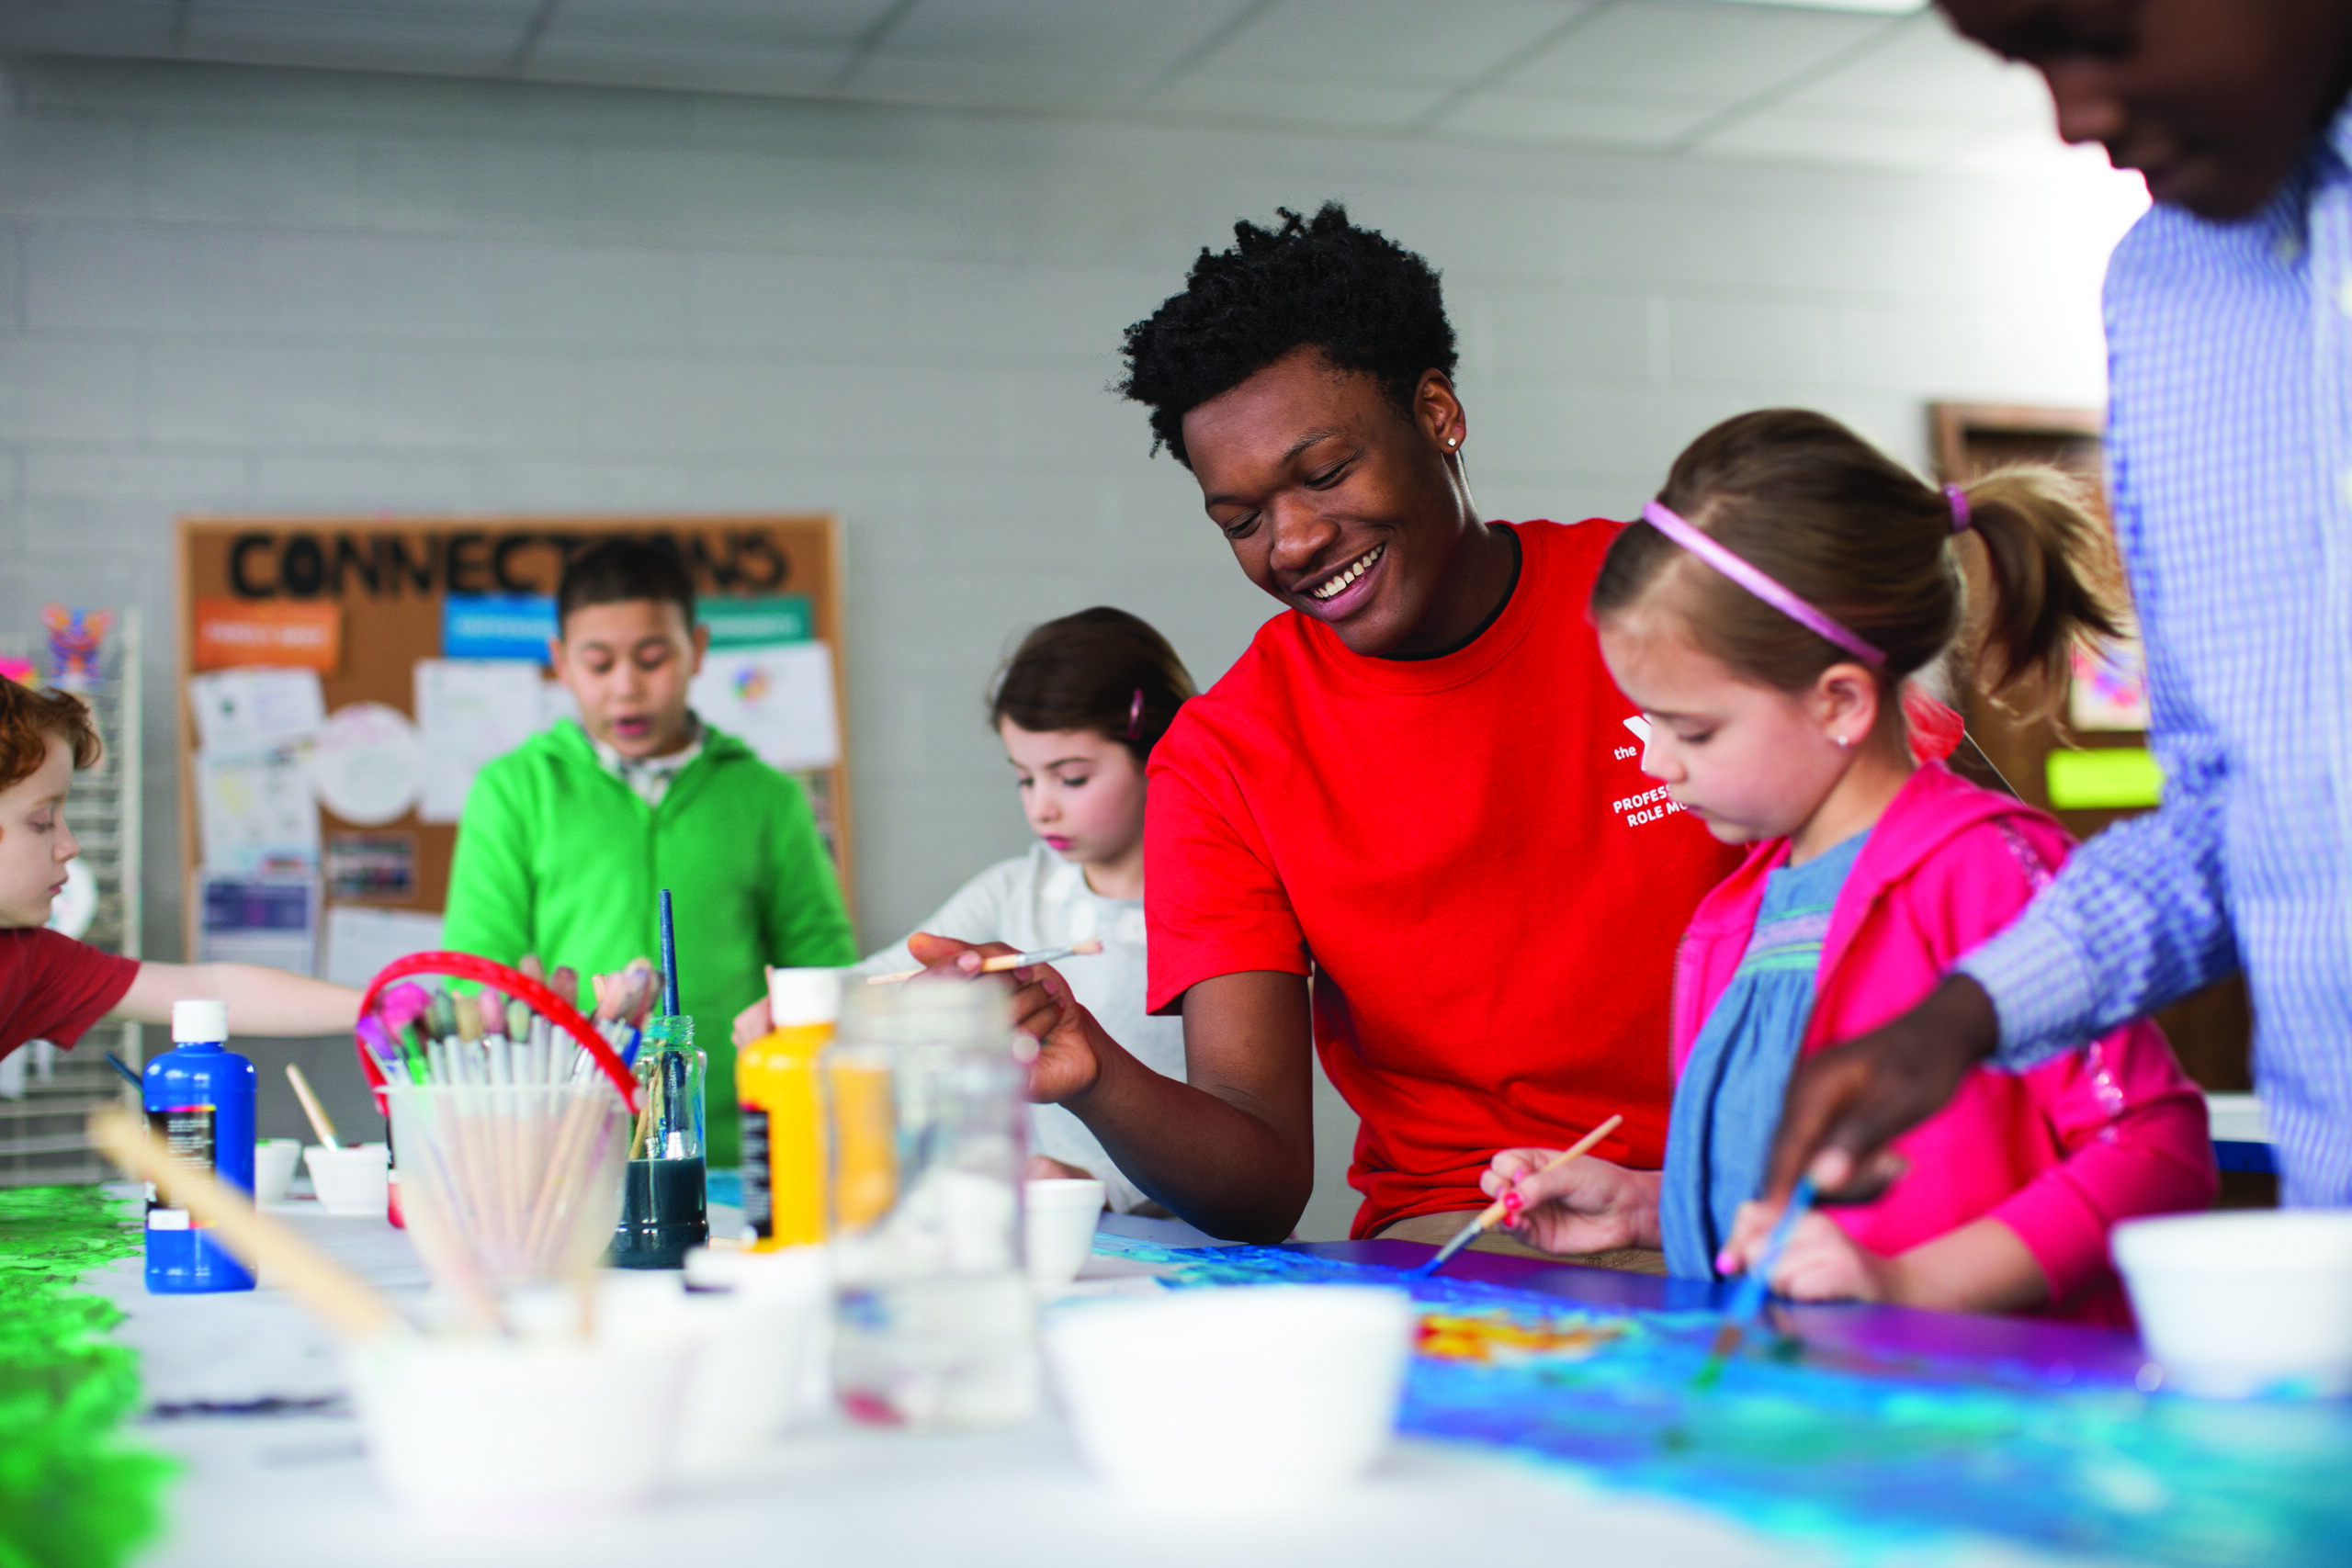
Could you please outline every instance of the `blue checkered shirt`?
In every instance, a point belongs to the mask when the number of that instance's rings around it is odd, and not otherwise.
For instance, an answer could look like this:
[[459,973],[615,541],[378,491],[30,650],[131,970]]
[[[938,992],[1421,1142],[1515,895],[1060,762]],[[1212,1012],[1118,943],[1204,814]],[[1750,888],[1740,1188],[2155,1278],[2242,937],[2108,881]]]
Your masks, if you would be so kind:
[[2110,381],[2108,446],[2112,507],[2148,653],[2152,746],[2165,773],[2161,808],[2098,834],[2011,927],[1960,964],[1991,995],[2002,1025],[2000,1065],[2021,1068],[2244,968],[2256,1016],[2256,1077],[2280,1156],[2285,1201],[2305,1205],[2352,1203],[2352,110],[2344,112],[2268,209],[2246,220],[2215,224],[2159,206],[2134,226],[2112,256],[2105,289]]

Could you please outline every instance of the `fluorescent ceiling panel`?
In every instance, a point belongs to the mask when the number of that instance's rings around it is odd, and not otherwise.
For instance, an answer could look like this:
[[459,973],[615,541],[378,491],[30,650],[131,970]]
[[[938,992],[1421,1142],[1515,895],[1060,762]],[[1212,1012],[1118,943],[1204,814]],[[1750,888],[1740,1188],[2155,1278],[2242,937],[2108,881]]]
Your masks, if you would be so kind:
[[1586,0],[1276,0],[1222,42],[1197,69],[1200,75],[1324,82],[1406,82],[1458,86],[1496,69],[1591,9]]

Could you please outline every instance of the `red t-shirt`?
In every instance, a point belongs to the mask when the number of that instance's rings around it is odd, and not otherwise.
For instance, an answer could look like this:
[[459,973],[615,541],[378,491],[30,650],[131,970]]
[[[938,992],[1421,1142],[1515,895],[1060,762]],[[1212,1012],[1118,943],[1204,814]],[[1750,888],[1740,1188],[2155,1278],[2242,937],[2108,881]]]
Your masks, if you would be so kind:
[[1466,648],[1426,661],[1370,659],[1351,653],[1323,624],[1294,611],[1274,617],[1215,688],[1184,707],[1148,765],[1146,898],[1150,1010],[1170,1012],[1198,981],[1250,970],[1313,974],[1314,1035],[1328,1076],[1363,1119],[1349,1180],[1365,1198],[1352,1229],[1362,1238],[1405,1216],[1482,1208],[1476,1178],[1501,1147],[1562,1145],[1616,1111],[1626,1123],[1595,1153],[1642,1168],[1661,1165],[1669,1101],[1668,1010],[1672,951],[1698,899],[1738,861],[1642,773],[1633,708],[1611,682],[1585,609],[1593,577],[1620,524],[1515,524],[1522,569],[1501,615]]
[[121,999],[139,970],[139,961],[107,953],[44,928],[0,929],[0,1057],[7,1055],[32,1039],[44,1038],[69,1047]]

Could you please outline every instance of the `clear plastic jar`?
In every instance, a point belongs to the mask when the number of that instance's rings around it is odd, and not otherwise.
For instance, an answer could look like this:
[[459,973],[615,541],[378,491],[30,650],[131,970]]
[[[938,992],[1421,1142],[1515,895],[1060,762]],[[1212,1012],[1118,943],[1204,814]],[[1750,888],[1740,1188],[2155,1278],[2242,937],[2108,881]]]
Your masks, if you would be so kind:
[[616,1268],[680,1269],[687,1252],[708,1242],[705,1126],[706,1056],[695,1047],[691,1016],[650,1018],[633,1070],[639,1082],[641,1107],[632,1138],[624,1187],[624,1203],[609,1258]]
[[1022,1181],[1026,1159],[1025,1070],[1014,1055],[1004,988],[998,982],[919,979],[892,987],[851,987],[836,1039],[824,1053],[837,1299],[834,1375],[842,1405],[859,1419],[925,1427],[976,1427],[1018,1420],[1037,1407],[1039,1379],[1034,1303],[1023,1260]]

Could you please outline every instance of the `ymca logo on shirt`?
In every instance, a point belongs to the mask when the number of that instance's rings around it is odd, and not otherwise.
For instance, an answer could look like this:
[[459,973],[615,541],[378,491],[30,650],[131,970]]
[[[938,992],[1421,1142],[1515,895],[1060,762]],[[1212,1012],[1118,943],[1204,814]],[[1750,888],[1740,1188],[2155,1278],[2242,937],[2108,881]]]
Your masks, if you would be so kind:
[[[1611,810],[1630,828],[1644,826],[1680,813],[1682,808],[1669,798],[1667,787],[1662,785],[1611,801]],[[1637,744],[1615,746],[1612,760],[1638,761],[1650,738],[1650,722],[1637,715],[1623,719],[1623,726],[1635,739]]]

